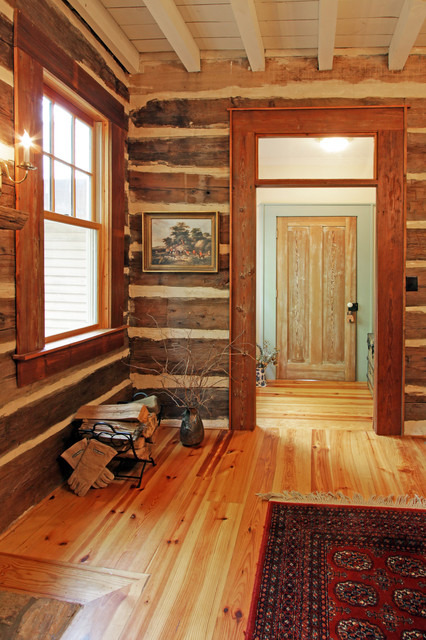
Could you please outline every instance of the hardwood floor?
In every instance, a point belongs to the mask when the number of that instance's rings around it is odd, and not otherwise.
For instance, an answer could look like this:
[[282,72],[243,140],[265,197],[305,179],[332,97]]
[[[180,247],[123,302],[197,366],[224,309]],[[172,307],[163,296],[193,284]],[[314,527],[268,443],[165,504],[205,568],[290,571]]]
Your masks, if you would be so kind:
[[147,469],[140,491],[130,481],[116,481],[104,490],[91,490],[84,498],[76,497],[66,486],[59,488],[0,537],[0,588],[84,603],[62,640],[243,640],[267,505],[255,494],[292,488],[305,493],[313,491],[341,491],[347,495],[426,495],[424,468],[425,442],[419,437],[377,437],[371,427],[371,398],[359,385],[307,385],[293,383],[283,386],[276,383],[258,392],[258,427],[251,433],[208,429],[202,446],[196,450],[181,446],[177,429],[163,424],[157,431],[156,467]]

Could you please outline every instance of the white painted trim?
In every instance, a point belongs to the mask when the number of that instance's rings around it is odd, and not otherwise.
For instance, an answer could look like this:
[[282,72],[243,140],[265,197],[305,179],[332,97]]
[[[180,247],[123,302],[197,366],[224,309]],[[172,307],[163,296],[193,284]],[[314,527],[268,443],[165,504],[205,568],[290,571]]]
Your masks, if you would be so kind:
[[406,308],[406,312],[418,313],[425,314],[426,312],[426,306],[407,306]]
[[4,1],[6,0],[0,0],[0,12],[4,15],[11,21],[13,22],[14,12],[14,8],[10,6],[11,5]]
[[216,339],[221,340],[229,340],[229,330],[223,330],[190,329],[180,328],[172,328],[128,327],[128,336],[130,339],[135,338],[144,338],[156,341],[160,341],[168,339],[205,339],[212,340]]
[[422,181],[426,180],[426,172],[422,172],[424,173],[407,173],[407,180],[418,181]]
[[406,385],[405,388],[405,393],[409,393],[415,395],[422,395],[426,394],[426,386],[412,385]]
[[404,436],[419,436],[426,437],[426,420],[414,421],[404,421]]
[[14,86],[14,78],[13,71],[9,70],[4,67],[0,66],[0,80],[6,84],[12,87]]
[[[129,215],[139,215],[143,212],[181,212],[185,213],[205,211],[210,212],[214,210],[220,213],[229,214],[229,203],[210,205],[212,204],[203,204],[189,205],[185,203],[179,203],[167,204],[155,202],[135,202],[129,201]],[[211,174],[207,169],[206,174]]]
[[426,221],[407,221],[406,225],[408,229],[425,229],[426,227]]
[[426,346],[426,339],[406,339],[405,342],[405,346],[408,347],[422,347]]
[[[205,429],[222,429],[229,430],[229,418],[209,419],[204,419],[204,417],[202,421]],[[173,428],[180,428],[181,424],[181,419],[165,419],[167,420],[162,420],[161,425],[166,427]]]
[[0,142],[0,159],[3,160],[14,162],[15,154],[14,150],[14,146],[4,144],[4,143]]
[[6,282],[0,283],[0,298],[6,299],[9,298],[14,298],[15,296],[15,283],[14,281],[12,282]]
[[[139,138],[148,138],[155,137],[159,139],[166,138],[179,138],[183,140],[194,137],[222,137],[226,138],[229,134],[229,123],[223,123],[223,125],[218,127],[211,127],[207,126],[204,128],[199,127],[189,128],[186,131],[188,135],[182,136],[182,128],[165,126],[163,127],[154,127],[150,128],[146,127],[141,128],[134,125],[130,121],[129,132],[129,137]],[[140,106],[139,104],[135,108],[139,110]]]
[[[130,375],[130,379],[135,387],[140,389],[149,388],[155,389],[170,388],[176,388],[176,382],[182,387],[188,386],[188,381],[192,376],[174,376],[173,379],[169,379],[165,374],[164,376],[147,374],[131,373]],[[204,387],[213,387],[219,389],[225,389],[229,388],[229,380],[230,379],[218,376],[213,376],[204,378]],[[153,363],[153,370],[155,366],[155,363]]]
[[257,17],[254,0],[230,0],[231,7],[237,24],[240,35],[244,45],[249,63],[252,71],[265,71],[265,52],[259,24]]
[[10,341],[4,343],[0,345],[0,354],[10,353],[15,351],[16,347],[16,342],[14,341]]
[[[273,84],[268,77],[255,86],[238,86],[232,87],[225,85],[218,87],[212,81],[212,88],[197,91],[197,99],[210,98],[227,98],[240,95],[243,90],[245,98],[259,98],[264,99],[265,95],[290,99],[307,98],[326,98],[343,97],[350,99],[364,98],[374,95],[375,98],[390,98],[394,100],[399,97],[410,98],[426,98],[426,82],[402,81],[398,83],[380,82],[369,78],[356,83],[340,80],[322,80],[320,75],[318,80],[313,79],[309,82],[289,82],[282,84]],[[133,83],[133,100],[136,95],[141,95],[144,104],[154,99],[162,100],[174,97],[194,99],[194,91],[172,87],[153,93],[147,93],[146,78],[143,79],[144,84],[139,88]],[[162,68],[158,67],[158,74],[161,78]],[[142,74],[137,77],[143,78]]]
[[71,5],[92,28],[111,51],[130,73],[137,73],[139,69],[139,53],[108,11],[99,0],[69,0]]
[[[160,163],[156,163],[140,165],[130,161],[129,164],[129,169],[135,172],[145,173],[174,174],[180,174],[184,173],[186,174],[201,175],[200,167],[194,166],[187,167],[177,166],[169,166],[165,167],[165,165]],[[224,167],[222,168],[209,168],[205,173],[212,177],[228,179],[230,174],[229,167]],[[173,210],[175,210],[175,205],[173,205]]]
[[190,72],[199,72],[201,69],[201,64],[200,51],[185,22],[176,6],[172,0],[145,0],[145,5],[172,47],[185,67]]
[[140,297],[180,298],[196,298],[200,299],[223,298],[229,299],[229,289],[216,289],[212,287],[173,287],[162,285],[155,286],[143,285],[130,285],[129,290],[129,297],[133,299]]
[[331,70],[333,66],[334,48],[336,31],[338,0],[320,0],[319,5],[318,47],[318,67],[320,71],[327,70]]
[[390,70],[402,70],[421,29],[426,16],[426,0],[405,0],[389,47],[388,64]]
[[426,268],[426,260],[412,260],[410,261],[406,261],[406,268]]

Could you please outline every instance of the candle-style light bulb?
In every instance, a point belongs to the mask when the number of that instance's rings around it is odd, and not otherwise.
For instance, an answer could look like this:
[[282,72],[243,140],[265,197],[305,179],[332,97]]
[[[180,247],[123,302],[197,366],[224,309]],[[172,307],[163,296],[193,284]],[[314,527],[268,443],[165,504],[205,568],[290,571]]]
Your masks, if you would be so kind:
[[24,134],[21,137],[21,143],[24,148],[24,156],[23,160],[24,164],[29,164],[30,162],[30,149],[32,145],[32,138],[31,138],[26,130],[24,130]]

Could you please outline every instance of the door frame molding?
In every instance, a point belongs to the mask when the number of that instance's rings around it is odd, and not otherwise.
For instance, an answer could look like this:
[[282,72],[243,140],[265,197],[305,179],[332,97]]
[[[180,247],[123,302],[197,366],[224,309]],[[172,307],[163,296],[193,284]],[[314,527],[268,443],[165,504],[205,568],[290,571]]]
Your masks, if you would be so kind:
[[[230,429],[254,430],[256,419],[255,356],[256,330],[256,187],[261,186],[323,186],[375,186],[377,191],[376,208],[376,230],[377,260],[376,265],[374,426],[377,433],[383,435],[400,435],[402,431],[404,404],[404,348],[403,339],[405,291],[405,188],[406,106],[373,106],[272,108],[230,109],[231,140],[230,284],[230,342],[234,348],[230,358]],[[376,178],[366,180],[262,180],[257,177],[257,138],[264,135],[275,136],[293,135],[302,136],[340,135],[345,136],[374,135],[376,139]]]

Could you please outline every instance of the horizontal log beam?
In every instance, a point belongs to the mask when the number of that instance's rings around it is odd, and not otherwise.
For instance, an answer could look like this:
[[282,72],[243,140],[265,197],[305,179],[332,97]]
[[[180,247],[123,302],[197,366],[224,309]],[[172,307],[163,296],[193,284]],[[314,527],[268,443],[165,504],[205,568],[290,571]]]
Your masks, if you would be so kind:
[[405,405],[405,420],[426,420],[426,402],[422,403],[413,403],[407,401]]
[[27,212],[20,211],[13,208],[8,207],[4,206],[0,206],[0,229],[19,230],[23,227],[28,219],[29,215]]
[[[229,393],[228,389],[215,389],[213,393],[212,399],[208,402],[207,407],[200,407],[200,414],[202,418],[211,420],[223,418],[228,418],[229,410]],[[183,406],[177,406],[169,396],[163,390],[156,388],[143,389],[148,395],[153,394],[157,396],[163,409],[163,418],[168,419],[181,419],[183,412]],[[173,390],[178,395],[183,397],[183,393],[178,388]]]
[[412,229],[408,228],[407,231],[407,239],[406,260],[426,260],[426,229]]
[[[229,127],[229,108],[278,108],[317,107],[360,106],[375,105],[380,106],[395,105],[395,99],[363,98],[354,100],[343,98],[322,98],[290,99],[272,96],[265,98],[250,98],[236,97],[207,99],[201,98],[152,99],[142,107],[130,111],[130,120],[136,128],[153,127],[174,127],[180,129],[187,129],[207,127]],[[422,99],[410,99],[407,120],[408,127],[423,127],[426,115],[426,101]],[[397,100],[402,104],[405,100]]]
[[93,401],[127,378],[128,374],[128,368],[123,362],[119,361],[98,369],[71,386],[43,397],[34,402],[30,403],[13,413],[0,419],[0,454],[10,450],[44,432],[51,426],[60,422],[77,411],[80,406]]
[[425,152],[426,144],[426,133],[410,132],[407,135],[407,173],[424,173],[426,168],[426,156]]
[[424,383],[426,380],[426,347],[406,347],[405,352],[405,361],[406,365],[405,374],[405,380],[406,384],[415,384]]
[[207,372],[207,377],[214,376],[220,376],[227,377],[229,353],[227,340],[207,340],[190,338],[186,339],[167,339],[159,341],[143,338],[132,338],[130,342],[132,369],[138,369],[140,373],[147,375],[160,371],[158,363],[163,363],[167,361],[170,368],[177,367],[176,375],[183,375],[184,363],[189,362],[189,374],[194,366],[193,375],[197,375],[207,366],[207,362],[211,365],[211,369]]
[[227,136],[219,137],[200,136],[187,138],[186,137],[163,139],[144,138],[140,139],[129,139],[128,146],[130,162],[137,165],[160,163],[170,166],[182,166],[213,167],[223,167],[229,164],[229,141]]
[[229,180],[203,174],[173,173],[160,173],[129,171],[129,185],[132,201],[171,203],[206,204],[228,203],[229,199]]
[[[426,220],[426,180],[419,181],[409,180],[407,184],[407,220]],[[425,115],[425,123],[426,121],[426,113]]]
[[227,298],[208,299],[174,298],[137,298],[132,301],[131,326],[168,327],[188,329],[229,329],[229,302]]
[[67,427],[0,468],[0,499],[2,506],[0,513],[0,531],[4,530],[19,516],[30,507],[39,502],[50,492],[63,482],[65,477],[58,463],[58,456],[72,444],[72,427]]
[[414,308],[410,308],[406,310],[405,319],[405,339],[421,339],[426,338],[426,313],[420,309],[417,312]]
[[[167,286],[173,287],[182,285],[182,274],[178,273],[170,273],[142,272],[142,255],[140,251],[132,253],[129,265],[132,275],[132,281],[134,285]],[[216,273],[189,273],[185,274],[185,286],[192,287],[211,287],[220,290],[229,289],[228,256],[220,256],[219,267],[220,270]]]

